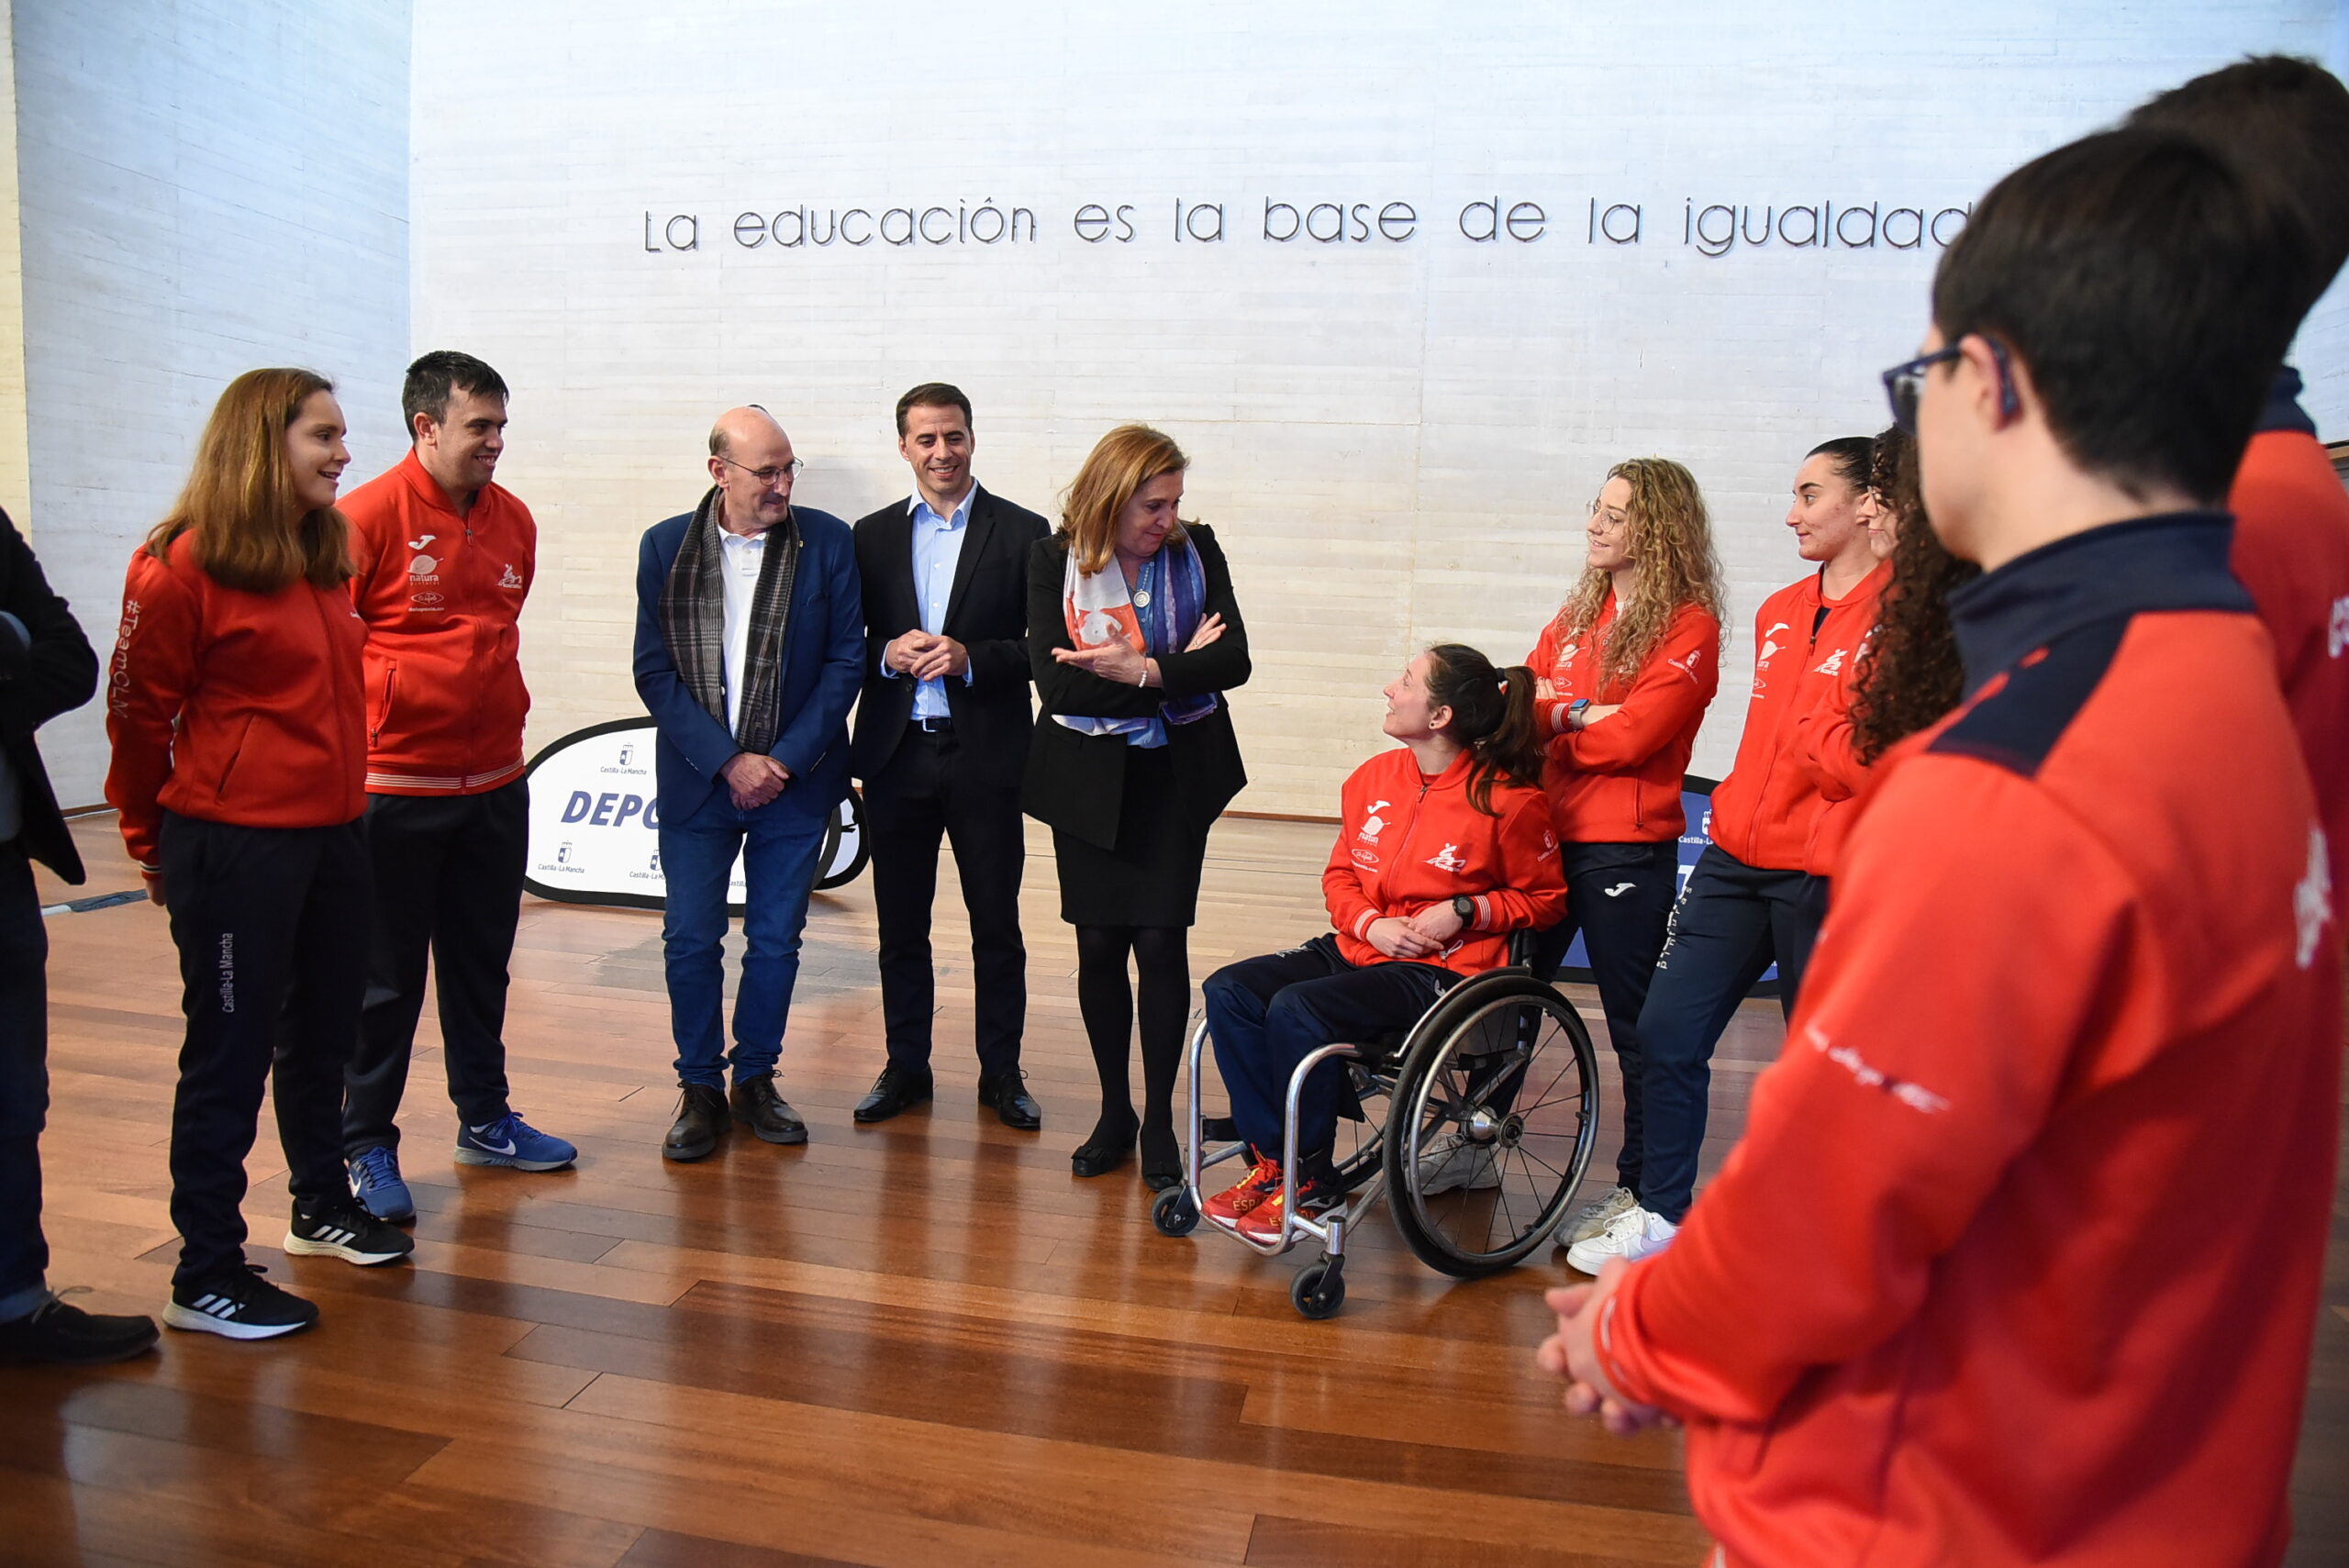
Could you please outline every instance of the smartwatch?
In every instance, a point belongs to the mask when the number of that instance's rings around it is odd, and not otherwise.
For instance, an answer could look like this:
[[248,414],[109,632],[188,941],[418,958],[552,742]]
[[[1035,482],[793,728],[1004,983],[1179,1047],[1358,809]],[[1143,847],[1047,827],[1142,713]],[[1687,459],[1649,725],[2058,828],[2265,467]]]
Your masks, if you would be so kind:
[[1567,726],[1570,730],[1580,728],[1586,710],[1592,706],[1590,697],[1582,697],[1570,704],[1567,709]]
[[1464,929],[1472,925],[1476,912],[1473,900],[1464,895],[1455,895],[1452,902],[1452,908],[1463,922]]

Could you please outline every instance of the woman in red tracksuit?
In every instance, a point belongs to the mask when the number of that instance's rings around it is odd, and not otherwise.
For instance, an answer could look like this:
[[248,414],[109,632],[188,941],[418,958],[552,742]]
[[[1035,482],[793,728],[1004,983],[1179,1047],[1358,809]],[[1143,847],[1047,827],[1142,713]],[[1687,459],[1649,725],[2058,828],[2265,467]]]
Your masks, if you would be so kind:
[[231,382],[209,418],[182,498],[131,559],[109,684],[107,727],[114,751],[106,791],[154,900],[166,906],[181,963],[186,1026],[171,1130],[172,1217],[184,1240],[165,1323],[239,1339],[267,1339],[309,1326],[317,1307],[275,1286],[243,1257],[245,1169],[264,1084],[274,1075],[276,1114],[295,1203],[284,1250],[377,1264],[408,1254],[410,1240],[362,1210],[347,1187],[340,1146],[343,1065],[355,1037],[363,988],[371,879],[362,825],[366,753],[361,657],[365,633],[344,585],[353,573],[336,489],[349,457],[331,384],[306,370],[253,370]]
[[[1589,510],[1586,570],[1527,659],[1540,676],[1536,710],[1549,748],[1542,778],[1569,893],[1564,918],[1542,935],[1533,957],[1536,973],[1553,975],[1578,930],[1583,935],[1624,1086],[1625,1129],[1614,1189],[1573,1216],[1558,1232],[1564,1246],[1596,1233],[1635,1203],[1640,1179],[1642,1056],[1636,1029],[1678,890],[1678,840],[1686,828],[1682,784],[1697,733],[1718,687],[1722,588],[1704,499],[1690,471],[1670,459],[1642,458],[1616,464]],[[1423,1156],[1422,1192],[1493,1185],[1499,1178],[1484,1151],[1457,1140]]]
[[[1282,1192],[1283,1116],[1288,1080],[1304,1057],[1320,1045],[1410,1027],[1453,983],[1508,962],[1508,932],[1553,924],[1566,899],[1546,802],[1536,786],[1542,759],[1530,670],[1499,672],[1475,649],[1446,643],[1422,652],[1388,688],[1385,733],[1404,743],[1362,765],[1341,787],[1341,825],[1322,880],[1333,929],[1293,950],[1222,967],[1203,986],[1207,1020],[1238,1130],[1255,1158],[1247,1178],[1203,1205],[1205,1217],[1247,1234],[1277,1235],[1286,1195]],[[1309,1077],[1299,1100],[1297,1212],[1317,1213],[1342,1200],[1331,1173],[1341,1073],[1330,1062]]]

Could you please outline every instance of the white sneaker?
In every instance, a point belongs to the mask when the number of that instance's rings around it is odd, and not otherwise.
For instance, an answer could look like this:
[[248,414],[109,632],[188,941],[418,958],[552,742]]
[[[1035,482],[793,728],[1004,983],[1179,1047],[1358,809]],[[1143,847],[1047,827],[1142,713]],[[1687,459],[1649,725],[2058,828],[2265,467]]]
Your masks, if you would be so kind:
[[1555,1234],[1555,1245],[1568,1247],[1600,1235],[1617,1218],[1637,1207],[1637,1196],[1631,1189],[1619,1185],[1603,1197],[1585,1205],[1562,1222]]
[[1675,1236],[1678,1227],[1654,1213],[1635,1205],[1614,1218],[1599,1234],[1571,1246],[1565,1261],[1575,1269],[1594,1275],[1611,1258],[1632,1262],[1664,1250]]
[[1425,1196],[1459,1189],[1482,1190],[1499,1186],[1501,1179],[1497,1167],[1497,1144],[1477,1144],[1457,1131],[1440,1138],[1420,1157],[1418,1169],[1419,1191]]

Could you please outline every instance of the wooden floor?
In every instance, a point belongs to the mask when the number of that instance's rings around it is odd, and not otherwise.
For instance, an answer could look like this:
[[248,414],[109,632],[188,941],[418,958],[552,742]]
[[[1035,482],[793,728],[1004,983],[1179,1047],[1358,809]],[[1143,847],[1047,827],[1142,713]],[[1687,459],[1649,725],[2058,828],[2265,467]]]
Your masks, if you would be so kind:
[[[1670,1434],[1622,1443],[1563,1416],[1528,1357],[1548,1326],[1539,1292],[1569,1277],[1561,1261],[1463,1285],[1421,1268],[1380,1219],[1360,1240],[1341,1318],[1308,1324],[1288,1305],[1293,1260],[1264,1262],[1218,1236],[1157,1237],[1133,1173],[1079,1183],[1066,1166],[1097,1109],[1047,847],[1032,840],[1025,904],[1032,991],[1026,1061],[1047,1118],[1041,1135],[1012,1133],[973,1104],[966,925],[942,906],[938,1102],[878,1129],[855,1129],[848,1112],[882,1062],[869,884],[818,897],[785,1050],[783,1089],[812,1126],[808,1146],[781,1151],[741,1137],[702,1164],[667,1165],[656,1149],[674,1106],[656,915],[526,905],[509,1031],[516,1107],[583,1148],[576,1171],[542,1175],[459,1168],[429,1014],[409,1095],[404,1162],[420,1206],[415,1264],[370,1271],[282,1254],[285,1173],[268,1131],[251,1159],[253,1257],[323,1307],[317,1331],[260,1346],[169,1332],[159,1354],[99,1373],[0,1373],[0,1563],[770,1568],[821,1563],[1694,1564],[1707,1540],[1687,1511]],[[89,1285],[91,1308],[159,1312],[176,1246],[166,1216],[165,1135],[178,1037],[177,984],[161,912],[142,904],[52,918],[48,1221],[54,1285]],[[1322,928],[1317,881],[1327,828],[1234,820],[1216,831],[1192,953],[1195,975]],[[2349,1256],[2340,1201],[2299,1474],[2298,1564],[2349,1560]],[[1778,1048],[1776,1005],[1748,1003],[1716,1062],[1711,1168],[1738,1129],[1750,1082]],[[96,893],[136,885],[107,817],[78,824]],[[2207,1214],[2179,1217],[2182,1258],[2195,1224],[2225,1224],[2221,1180]],[[1611,1138],[1592,1170],[1611,1178]]]

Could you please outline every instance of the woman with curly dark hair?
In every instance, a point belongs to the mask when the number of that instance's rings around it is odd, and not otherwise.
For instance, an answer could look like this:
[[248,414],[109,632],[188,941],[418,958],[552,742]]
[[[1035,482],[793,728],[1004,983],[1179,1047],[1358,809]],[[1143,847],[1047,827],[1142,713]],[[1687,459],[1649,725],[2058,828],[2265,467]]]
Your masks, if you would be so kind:
[[[1952,591],[1980,575],[1980,567],[1952,556],[1929,527],[1920,493],[1915,438],[1895,426],[1876,438],[1870,474],[1868,527],[1872,551],[1891,563],[1891,578],[1881,596],[1876,621],[1855,662],[1853,698],[1846,712],[1821,710],[1798,723],[1798,752],[1830,800],[1847,798],[1858,790],[1868,768],[1898,741],[1935,723],[1955,707],[1964,694],[1964,675],[1946,603]],[[1841,833],[1827,851],[1827,871],[1840,847]]]

